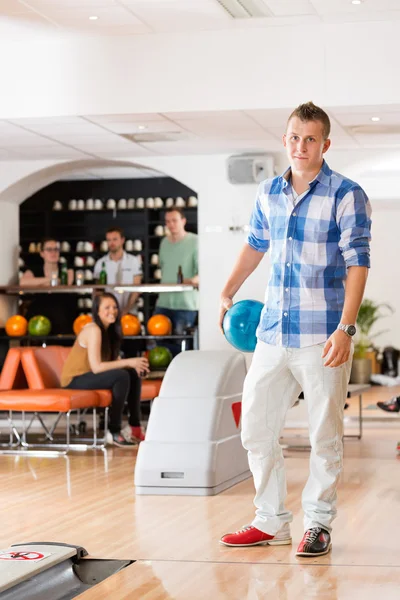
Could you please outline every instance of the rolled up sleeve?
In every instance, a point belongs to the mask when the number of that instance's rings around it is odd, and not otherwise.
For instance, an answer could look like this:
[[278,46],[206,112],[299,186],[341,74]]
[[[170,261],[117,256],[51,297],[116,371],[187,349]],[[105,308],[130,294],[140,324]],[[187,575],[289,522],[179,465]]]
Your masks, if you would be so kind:
[[361,266],[370,267],[371,214],[371,206],[368,198],[365,193],[359,186],[347,192],[337,207],[337,222],[340,233],[339,247],[344,259],[347,268],[354,266]]
[[258,188],[257,194],[254,207],[250,221],[250,230],[247,239],[248,245],[257,251],[264,253],[268,251],[270,244],[270,233],[268,221],[263,208],[262,201],[264,193],[263,192],[263,183]]

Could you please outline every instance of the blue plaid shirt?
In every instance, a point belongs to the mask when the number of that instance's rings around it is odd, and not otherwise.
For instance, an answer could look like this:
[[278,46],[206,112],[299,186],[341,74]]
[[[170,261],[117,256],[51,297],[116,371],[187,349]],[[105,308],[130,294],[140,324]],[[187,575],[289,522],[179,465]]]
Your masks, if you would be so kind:
[[371,208],[368,198],[359,185],[331,170],[324,160],[321,170],[305,193],[299,196],[295,204],[290,178],[290,167],[283,175],[262,182],[259,187],[250,223],[250,230],[247,242],[253,249],[266,253],[271,245],[271,270],[264,307],[257,333],[259,339],[269,344],[297,348],[324,343],[335,330],[340,321],[344,302],[344,284],[347,268],[353,266],[370,266],[369,247],[371,219]]

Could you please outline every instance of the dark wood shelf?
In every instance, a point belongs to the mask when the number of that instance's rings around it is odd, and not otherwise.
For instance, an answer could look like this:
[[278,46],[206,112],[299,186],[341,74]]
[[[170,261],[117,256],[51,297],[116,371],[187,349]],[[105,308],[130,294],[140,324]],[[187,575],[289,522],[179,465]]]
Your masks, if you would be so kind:
[[[124,229],[126,239],[141,239],[143,246],[142,250],[127,250],[130,254],[142,256],[143,282],[159,285],[160,281],[153,278],[153,272],[160,265],[150,265],[151,254],[158,252],[161,243],[165,236],[154,236],[154,228],[158,225],[164,225],[165,213],[167,209],[165,202],[167,198],[183,197],[186,201],[191,196],[197,196],[194,191],[172,178],[166,176],[157,178],[102,180],[82,180],[58,181],[37,192],[20,206],[20,244],[23,249],[20,254],[25,263],[25,269],[40,262],[40,254],[27,252],[29,243],[38,243],[42,237],[54,236],[56,240],[69,242],[72,250],[59,254],[67,260],[68,267],[76,270],[93,269],[94,265],[77,267],[73,264],[75,256],[99,258],[107,254],[99,249],[100,243],[104,240],[107,229],[112,225]],[[123,208],[107,209],[104,202],[113,197],[117,203],[122,198],[138,198],[161,197],[165,206],[157,208]],[[101,199],[105,207],[99,210],[95,209],[72,210],[67,207],[71,199],[82,199],[86,202],[88,198]],[[187,230],[197,233],[197,207],[182,207],[187,217]],[[143,310],[145,323],[151,315],[157,295],[145,293]],[[76,242],[86,240],[94,242],[96,247],[92,252],[76,251]],[[62,210],[53,210],[53,204],[56,199],[63,205]],[[93,282],[85,281],[84,288],[90,288],[94,286]]]
[[[72,251],[66,252],[60,251],[60,255],[65,256],[72,256],[70,257],[77,256],[88,257],[94,254],[104,256],[108,253],[100,250],[94,250],[89,252],[81,251]],[[36,256],[40,256],[40,253],[38,252],[21,251],[19,254],[21,256],[31,256],[29,257]],[[135,250],[128,250],[127,253],[136,255],[144,252],[142,251]]]
[[[166,206],[158,208],[150,208],[146,207],[142,208],[135,208],[123,209],[119,208],[111,209],[104,208],[100,209],[70,209],[66,207],[61,210],[26,209],[21,208],[21,214],[60,214],[64,214],[101,213],[107,213],[111,214],[115,212],[124,213],[142,213],[148,210],[150,213],[166,211],[167,207]],[[180,207],[185,212],[190,212],[197,211],[199,207]],[[103,203],[104,199],[102,199]]]

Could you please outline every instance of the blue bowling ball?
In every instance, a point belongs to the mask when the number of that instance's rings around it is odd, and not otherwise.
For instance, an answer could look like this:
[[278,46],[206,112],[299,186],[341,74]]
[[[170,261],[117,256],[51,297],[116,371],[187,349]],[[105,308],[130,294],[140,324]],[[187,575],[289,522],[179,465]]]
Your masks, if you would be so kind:
[[243,352],[254,352],[257,342],[256,335],[256,331],[260,320],[263,303],[253,300],[243,300],[235,303],[225,314],[223,321],[223,331],[228,342],[237,349]]

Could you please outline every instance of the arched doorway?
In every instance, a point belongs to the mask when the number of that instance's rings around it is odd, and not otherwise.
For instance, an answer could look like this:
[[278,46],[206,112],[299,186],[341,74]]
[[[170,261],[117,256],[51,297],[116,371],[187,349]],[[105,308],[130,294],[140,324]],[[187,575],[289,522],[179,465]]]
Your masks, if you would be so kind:
[[[64,244],[63,256],[72,268],[82,267],[79,257],[84,260],[85,273],[93,269],[93,263],[101,254],[101,243],[104,239],[106,229],[111,225],[124,228],[128,242],[142,241],[142,250],[136,250],[130,244],[127,250],[142,254],[144,266],[144,281],[155,283],[160,282],[156,264],[151,262],[151,257],[155,255],[162,236],[154,231],[162,225],[167,199],[183,198],[186,204],[190,196],[197,196],[194,191],[166,174],[151,168],[128,161],[81,161],[54,165],[28,175],[8,188],[1,196],[6,197],[10,204],[19,204],[19,221],[20,237],[16,245],[21,247],[21,254],[15,253],[15,258],[24,270],[33,261],[40,260],[37,250],[41,237],[50,235]],[[189,231],[197,233],[197,207],[186,206]],[[142,307],[142,319],[145,323],[155,305],[151,302]],[[128,199],[136,200],[142,197],[145,204],[134,209],[128,208]],[[157,197],[161,198],[162,206],[147,205],[146,200]],[[90,312],[89,299],[79,298],[89,303],[79,305],[79,312]],[[70,208],[72,199],[84,201],[84,208]],[[81,251],[82,243],[93,243],[93,252]],[[8,306],[4,318],[15,311],[15,306]],[[55,199],[62,206],[62,210],[53,210]],[[93,207],[96,199],[102,201],[101,209]],[[106,207],[111,198],[116,201],[113,208]],[[14,282],[17,268],[14,263]],[[125,207],[119,202],[125,198]],[[92,198],[93,204],[86,204]],[[126,176],[122,176],[125,169]]]

